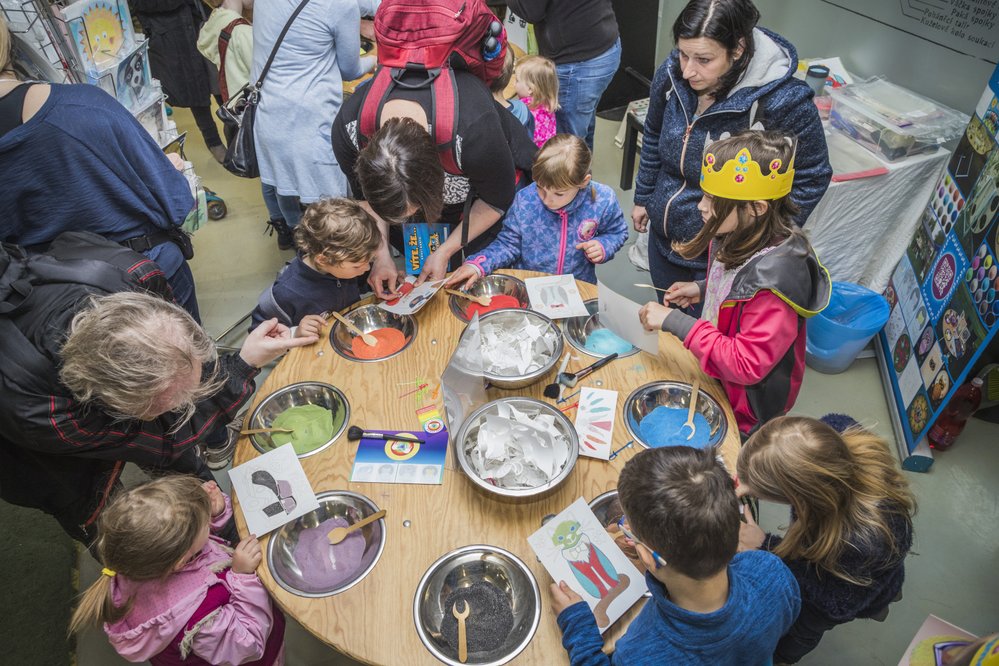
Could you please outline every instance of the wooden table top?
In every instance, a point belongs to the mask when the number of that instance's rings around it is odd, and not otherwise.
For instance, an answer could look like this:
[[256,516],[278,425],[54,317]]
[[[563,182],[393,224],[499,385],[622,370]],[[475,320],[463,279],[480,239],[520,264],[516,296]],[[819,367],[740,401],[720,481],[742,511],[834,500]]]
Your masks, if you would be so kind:
[[[300,460],[315,492],[349,490],[366,496],[386,511],[386,546],[374,569],[356,585],[339,594],[323,598],[302,598],[284,590],[273,580],[265,560],[257,572],[281,608],[320,639],[353,658],[366,663],[399,665],[440,664],[420,641],[415,628],[412,607],[417,584],[430,565],[443,554],[462,546],[479,543],[499,546],[517,555],[532,571],[542,592],[542,618],[533,640],[511,664],[568,664],[547,591],[551,579],[530,548],[526,538],[540,527],[543,516],[557,513],[581,496],[589,500],[614,487],[622,466],[639,450],[637,445],[626,449],[611,462],[581,456],[565,484],[549,497],[529,503],[511,504],[484,495],[462,474],[449,450],[442,485],[402,485],[348,482],[358,444],[347,440],[345,433],[325,451]],[[264,397],[290,383],[312,380],[329,383],[339,387],[349,399],[352,423],[381,428],[419,430],[415,396],[399,397],[408,387],[400,384],[422,377],[436,385],[466,325],[450,312],[447,295],[441,293],[417,313],[418,333],[410,346],[396,357],[375,363],[360,363],[345,359],[332,350],[327,338],[310,347],[292,350],[275,368],[253,400],[249,414]],[[692,382],[699,369],[693,356],[672,336],[662,334],[658,357],[643,353],[614,361],[579,383],[583,386],[599,386],[620,391],[611,450],[620,448],[630,440],[622,414],[624,400],[633,389],[658,379]],[[727,465],[733,471],[740,441],[731,408],[719,383],[702,374],[702,387],[723,406],[729,427],[721,449]],[[522,394],[542,400],[544,386],[554,381],[557,367],[530,387],[509,391],[490,388],[489,399]],[[610,647],[641,606],[640,602],[604,634]],[[234,466],[259,455],[245,436],[239,441]],[[564,349],[581,360],[569,362],[569,372],[589,365],[594,359],[576,351],[567,343]],[[596,298],[596,286],[578,281],[583,299]],[[522,278],[541,275],[530,271],[500,271]],[[241,535],[247,533],[241,511],[235,512]]]

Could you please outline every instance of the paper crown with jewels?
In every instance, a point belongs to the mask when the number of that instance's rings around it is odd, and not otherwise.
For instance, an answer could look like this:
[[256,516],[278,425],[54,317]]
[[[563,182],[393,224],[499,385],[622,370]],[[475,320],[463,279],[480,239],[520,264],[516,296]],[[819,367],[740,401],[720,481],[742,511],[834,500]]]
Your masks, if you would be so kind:
[[734,158],[721,165],[709,146],[703,158],[700,181],[702,191],[712,196],[732,200],[747,201],[780,199],[790,193],[794,177],[794,153],[785,172],[779,172],[784,163],[776,158],[769,163],[769,175],[763,175],[760,164],[753,160],[748,148],[741,149]]

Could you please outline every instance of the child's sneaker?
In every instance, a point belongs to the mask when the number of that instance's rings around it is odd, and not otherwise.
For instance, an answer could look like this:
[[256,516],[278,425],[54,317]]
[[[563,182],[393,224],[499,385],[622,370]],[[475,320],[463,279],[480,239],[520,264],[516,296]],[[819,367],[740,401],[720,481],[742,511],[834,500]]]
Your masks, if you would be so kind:
[[246,415],[245,411],[238,414],[226,427],[226,439],[223,445],[218,447],[202,447],[203,456],[206,464],[210,469],[215,471],[225,469],[231,462],[234,455],[236,444]]

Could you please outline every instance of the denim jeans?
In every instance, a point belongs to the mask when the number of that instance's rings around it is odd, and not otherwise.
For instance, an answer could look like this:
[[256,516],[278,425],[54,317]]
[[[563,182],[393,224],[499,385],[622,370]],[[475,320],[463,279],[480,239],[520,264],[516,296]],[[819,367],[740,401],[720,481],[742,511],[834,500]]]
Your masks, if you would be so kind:
[[289,228],[294,228],[300,220],[302,212],[299,196],[287,196],[278,194],[275,186],[267,184],[262,182],[262,195],[267,209],[271,219],[282,219],[288,224]]
[[556,115],[559,131],[573,134],[584,139],[592,151],[597,103],[619,67],[621,58],[621,43],[619,38],[611,48],[600,55],[582,62],[562,64],[556,66],[559,83],[559,103],[561,107]]

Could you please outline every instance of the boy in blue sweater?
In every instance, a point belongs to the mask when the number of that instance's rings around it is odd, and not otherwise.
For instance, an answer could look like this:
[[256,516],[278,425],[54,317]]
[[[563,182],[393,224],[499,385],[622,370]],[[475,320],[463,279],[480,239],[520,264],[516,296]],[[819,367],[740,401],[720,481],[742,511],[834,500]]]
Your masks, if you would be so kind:
[[467,288],[480,278],[498,268],[509,267],[555,274],[573,274],[576,279],[596,283],[595,264],[609,261],[627,240],[629,231],[615,193],[610,187],[592,182],[590,172],[591,154],[583,140],[573,135],[559,134],[548,140],[535,159],[532,172],[535,182],[518,192],[503,221],[502,232],[479,254],[471,257],[449,278],[448,285],[460,283]]
[[758,551],[738,553],[740,516],[733,481],[713,451],[680,446],[643,450],[625,465],[618,482],[619,498],[625,514],[618,525],[647,571],[646,581],[652,596],[618,642],[612,655],[602,653],[603,641],[589,606],[563,582],[551,584],[552,604],[572,666],[621,665],[715,665],[768,666],[777,642],[794,621],[800,609],[799,589],[790,571],[776,556]]

